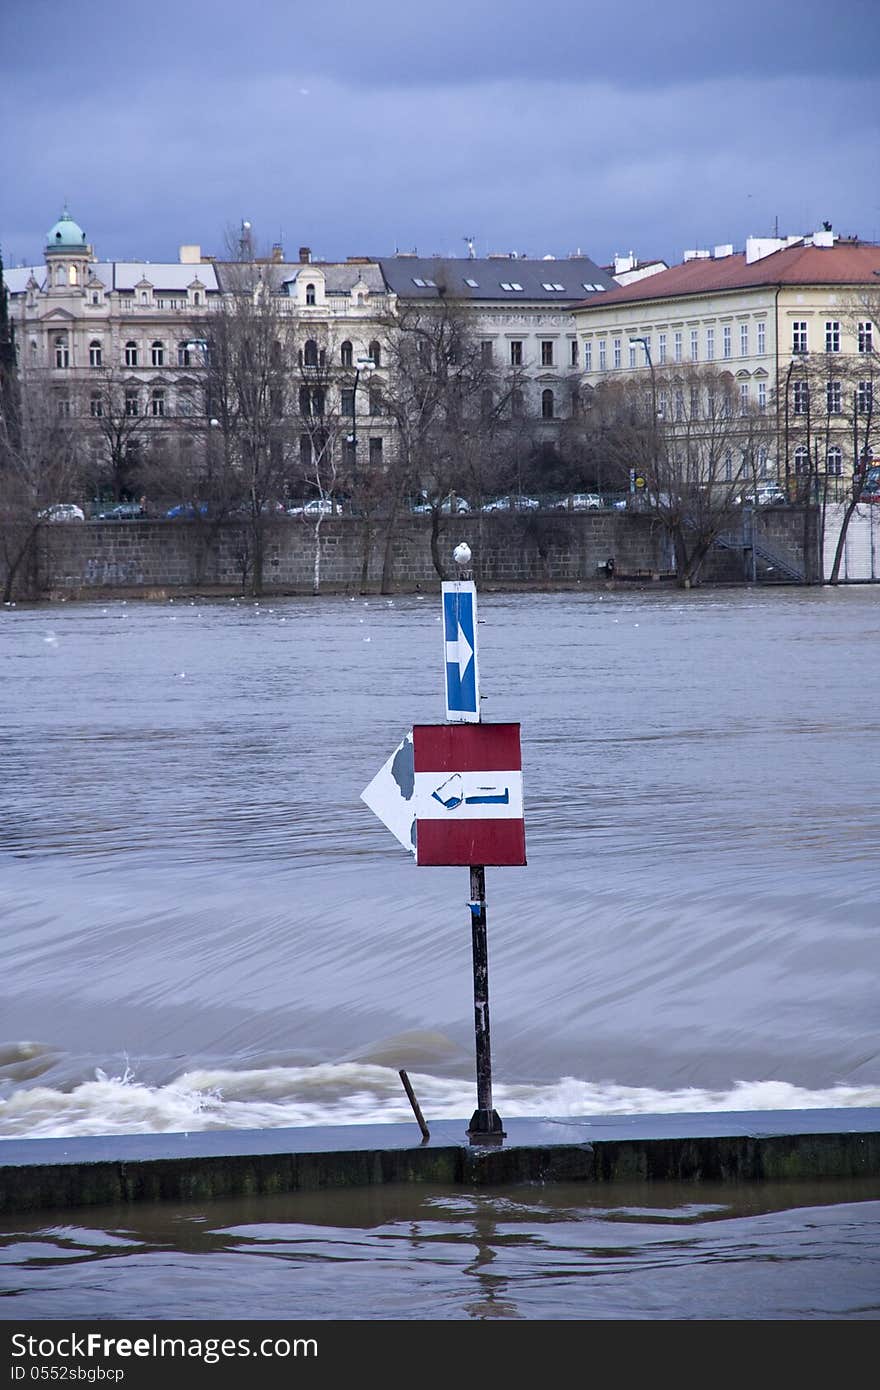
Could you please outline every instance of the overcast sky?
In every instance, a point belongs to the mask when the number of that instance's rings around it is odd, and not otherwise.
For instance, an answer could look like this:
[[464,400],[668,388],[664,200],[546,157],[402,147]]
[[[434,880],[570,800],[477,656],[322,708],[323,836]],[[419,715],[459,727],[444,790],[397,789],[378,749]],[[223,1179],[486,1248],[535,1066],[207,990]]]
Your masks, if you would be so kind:
[[309,0],[143,0],[0,0],[0,247],[7,265],[41,262],[47,232],[66,202],[101,259],[175,260],[181,242],[221,254],[227,231],[250,219],[260,248],[281,240],[290,259],[306,244],[317,258],[393,254],[395,249],[464,256],[469,236],[478,255],[502,251],[563,256],[579,249],[605,264],[618,252],[679,262],[685,249],[731,242],[739,250],[748,234],[802,234],[830,220],[837,231],[880,242],[880,3],[876,0],[666,0],[629,0],[624,6],[590,0]]

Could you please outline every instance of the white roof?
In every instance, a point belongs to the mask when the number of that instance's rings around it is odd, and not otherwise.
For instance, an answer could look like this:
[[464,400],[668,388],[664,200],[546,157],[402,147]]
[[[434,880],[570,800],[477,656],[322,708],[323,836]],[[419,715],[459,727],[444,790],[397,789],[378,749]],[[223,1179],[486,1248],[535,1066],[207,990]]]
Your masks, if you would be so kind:
[[210,291],[216,291],[218,287],[213,264],[207,263],[192,264],[137,262],[114,262],[113,267],[113,287],[117,290],[131,290],[142,281],[148,281],[156,290],[185,291],[196,279]]
[[30,267],[26,266],[20,267],[4,268],[3,277],[10,294],[24,293],[31,275],[40,286],[45,278],[46,270],[45,265]]

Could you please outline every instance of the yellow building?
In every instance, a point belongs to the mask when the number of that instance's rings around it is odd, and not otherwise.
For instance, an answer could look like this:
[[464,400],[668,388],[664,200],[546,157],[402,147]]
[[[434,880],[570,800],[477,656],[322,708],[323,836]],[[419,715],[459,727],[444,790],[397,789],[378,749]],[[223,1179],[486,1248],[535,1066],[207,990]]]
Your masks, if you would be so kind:
[[874,403],[877,390],[880,305],[880,246],[842,237],[827,229],[804,238],[749,237],[742,253],[725,244],[710,251],[687,251],[681,264],[592,298],[574,310],[585,387],[594,388],[627,374],[651,372],[658,381],[671,382],[697,364],[729,372],[737,386],[742,409],[770,412],[775,449],[763,461],[763,475],[789,490],[801,474],[830,485],[830,496],[850,488],[855,465],[869,460],[878,435]]

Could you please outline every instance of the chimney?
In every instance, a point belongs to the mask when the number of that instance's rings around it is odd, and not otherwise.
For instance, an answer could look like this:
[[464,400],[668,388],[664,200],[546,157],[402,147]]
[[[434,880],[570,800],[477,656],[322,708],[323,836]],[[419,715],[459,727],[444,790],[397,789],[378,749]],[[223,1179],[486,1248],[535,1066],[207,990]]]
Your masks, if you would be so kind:
[[281,263],[284,259],[283,247],[280,242],[275,242],[272,247],[272,258],[273,262]]
[[311,248],[307,246],[301,246],[299,249],[299,259],[300,263],[310,263],[311,259]]

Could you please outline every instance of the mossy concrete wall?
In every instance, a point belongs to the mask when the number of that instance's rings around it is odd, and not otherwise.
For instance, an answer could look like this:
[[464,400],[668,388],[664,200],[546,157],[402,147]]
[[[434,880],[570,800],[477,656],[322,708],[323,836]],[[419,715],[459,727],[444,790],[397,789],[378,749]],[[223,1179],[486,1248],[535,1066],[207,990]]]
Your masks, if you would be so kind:
[[[236,522],[160,520],[152,521],[68,523],[42,526],[37,534],[37,551],[29,570],[43,595],[74,598],[110,593],[243,592],[244,529]],[[440,553],[452,570],[451,551],[461,539],[471,545],[478,582],[500,586],[594,583],[609,556],[614,558],[617,576],[640,576],[647,580],[671,572],[673,561],[664,527],[650,515],[609,511],[574,514],[543,512],[441,518]],[[265,592],[309,593],[313,591],[316,543],[320,548],[320,584],[329,591],[355,591],[360,587],[365,550],[369,588],[380,587],[385,557],[385,530],[378,522],[368,534],[361,518],[323,518],[317,541],[314,522],[284,516],[266,523],[264,574]],[[392,546],[391,583],[401,591],[438,584],[430,543],[430,519],[407,515],[396,525]],[[803,550],[803,515],[794,508],[765,508],[761,518],[762,533],[798,560]],[[745,576],[741,551],[712,549],[702,573],[705,582],[741,582]]]
[[[125,1203],[206,1201],[229,1196],[254,1196],[391,1183],[421,1183],[467,1187],[524,1183],[582,1182],[602,1185],[620,1182],[754,1183],[876,1178],[880,1194],[880,1112],[849,1129],[844,1111],[837,1130],[825,1111],[812,1129],[803,1112],[795,1124],[785,1114],[749,1126],[747,1115],[727,1125],[705,1117],[656,1117],[646,1132],[626,1134],[626,1122],[512,1122],[510,1139],[497,1147],[472,1146],[457,1139],[448,1121],[425,1143],[416,1143],[410,1128],[400,1125],[313,1131],[258,1131],[205,1135],[152,1135],[82,1140],[5,1141],[0,1148],[0,1211],[8,1213]],[[550,1142],[528,1142],[538,1133],[559,1136]]]

